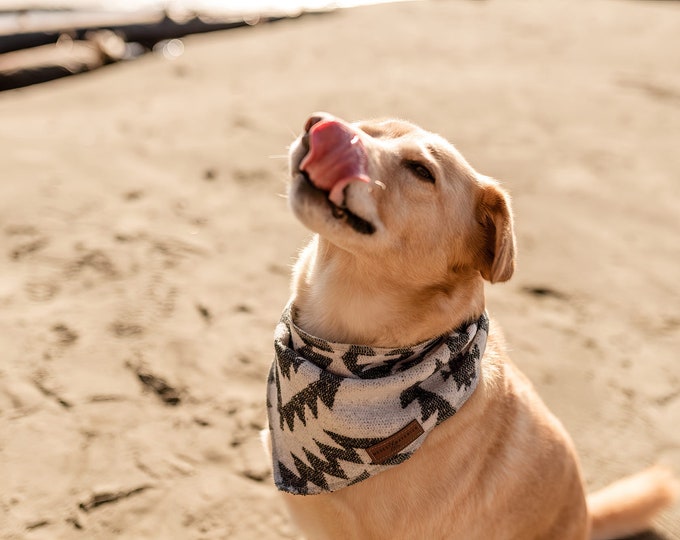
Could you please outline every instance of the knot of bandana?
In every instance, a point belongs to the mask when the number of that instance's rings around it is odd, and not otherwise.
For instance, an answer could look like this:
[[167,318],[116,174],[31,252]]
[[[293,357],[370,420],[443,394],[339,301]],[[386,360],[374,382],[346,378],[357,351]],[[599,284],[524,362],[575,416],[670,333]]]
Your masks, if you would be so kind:
[[290,304],[284,311],[275,333],[275,358],[270,371],[267,389],[267,407],[271,437],[274,481],[278,489],[294,494],[308,495],[334,491],[364,480],[405,461],[419,448],[431,430],[460,409],[476,388],[490,323],[486,314],[448,334],[408,347],[384,348],[332,343],[310,335],[293,324]]

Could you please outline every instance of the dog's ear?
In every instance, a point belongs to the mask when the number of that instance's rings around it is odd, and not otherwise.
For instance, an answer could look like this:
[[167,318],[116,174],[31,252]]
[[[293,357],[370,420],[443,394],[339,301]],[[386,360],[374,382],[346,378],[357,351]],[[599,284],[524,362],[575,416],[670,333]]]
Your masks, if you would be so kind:
[[482,229],[482,245],[479,252],[478,263],[478,268],[483,278],[492,283],[506,281],[510,279],[513,274],[515,265],[515,241],[512,212],[509,195],[499,186],[497,182],[487,177],[480,177],[481,188],[477,205],[477,220]]

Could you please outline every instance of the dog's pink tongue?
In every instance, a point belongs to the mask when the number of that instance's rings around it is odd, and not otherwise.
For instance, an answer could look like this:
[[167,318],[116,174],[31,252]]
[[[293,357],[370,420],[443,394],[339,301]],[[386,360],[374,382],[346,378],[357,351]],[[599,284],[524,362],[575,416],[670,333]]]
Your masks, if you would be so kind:
[[329,192],[329,199],[338,206],[342,206],[344,197],[343,190],[351,181],[359,181],[370,182],[367,172],[367,156],[366,151],[358,135],[348,126],[338,121],[332,120],[324,120],[314,125],[309,131],[309,142],[310,150],[300,164],[300,169],[307,173],[313,185],[322,190]]

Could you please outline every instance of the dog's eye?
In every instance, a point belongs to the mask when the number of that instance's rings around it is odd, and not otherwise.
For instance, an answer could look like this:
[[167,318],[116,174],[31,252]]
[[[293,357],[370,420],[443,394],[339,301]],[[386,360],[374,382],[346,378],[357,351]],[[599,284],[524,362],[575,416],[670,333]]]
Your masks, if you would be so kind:
[[428,168],[420,162],[416,161],[406,161],[405,164],[419,179],[435,184],[435,178]]

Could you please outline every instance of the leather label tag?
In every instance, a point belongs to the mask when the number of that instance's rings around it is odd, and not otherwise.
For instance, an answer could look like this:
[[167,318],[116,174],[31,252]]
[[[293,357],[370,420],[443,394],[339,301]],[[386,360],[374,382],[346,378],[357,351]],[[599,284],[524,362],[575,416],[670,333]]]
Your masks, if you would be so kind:
[[414,419],[402,429],[378,443],[365,449],[371,458],[373,464],[382,464],[395,456],[424,433],[424,430],[418,421]]

